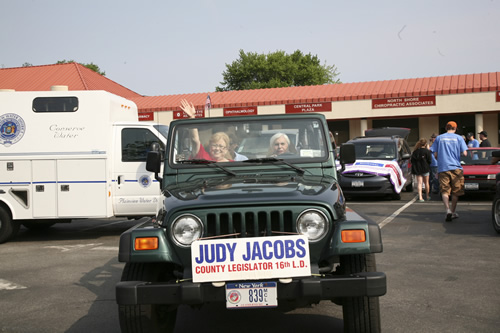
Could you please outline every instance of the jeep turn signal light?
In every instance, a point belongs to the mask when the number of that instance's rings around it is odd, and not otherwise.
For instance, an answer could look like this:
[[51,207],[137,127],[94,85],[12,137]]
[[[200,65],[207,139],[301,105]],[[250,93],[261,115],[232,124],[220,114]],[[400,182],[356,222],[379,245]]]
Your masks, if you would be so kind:
[[342,242],[347,243],[352,243],[365,242],[366,240],[365,230],[361,229],[359,230],[344,230],[341,232],[341,236]]
[[154,250],[158,249],[158,237],[142,237],[140,238],[136,238],[135,241],[135,247],[134,245],[135,250]]

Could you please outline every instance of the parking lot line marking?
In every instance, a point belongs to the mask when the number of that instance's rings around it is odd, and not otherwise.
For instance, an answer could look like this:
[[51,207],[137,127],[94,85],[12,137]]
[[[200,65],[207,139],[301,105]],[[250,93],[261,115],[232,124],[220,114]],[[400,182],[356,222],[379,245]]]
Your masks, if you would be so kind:
[[117,252],[119,251],[119,247],[117,246],[97,246],[99,247],[95,247],[90,250],[95,250],[112,251],[117,251]]
[[27,289],[27,287],[8,281],[9,280],[0,279],[0,290],[6,290],[23,289]]
[[79,244],[71,245],[51,246],[44,246],[43,248],[60,250],[62,252],[66,252],[76,250],[78,250],[91,247],[97,247],[102,245],[104,243],[92,243],[90,244]]
[[379,224],[380,229],[381,229],[386,225],[389,223],[403,211],[412,204],[416,201],[417,197],[415,197],[403,206],[397,210],[385,219],[380,223]]

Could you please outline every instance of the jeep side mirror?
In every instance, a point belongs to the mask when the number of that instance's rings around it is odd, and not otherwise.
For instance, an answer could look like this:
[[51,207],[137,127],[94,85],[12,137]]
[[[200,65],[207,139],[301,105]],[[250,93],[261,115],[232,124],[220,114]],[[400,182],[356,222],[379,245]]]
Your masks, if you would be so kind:
[[162,179],[159,175],[161,168],[161,163],[162,159],[161,156],[161,152],[157,150],[153,150],[148,152],[147,156],[146,165],[146,170],[152,172],[154,172],[155,176],[155,178],[160,184],[160,189],[162,186]]
[[345,164],[351,164],[355,162],[356,161],[355,148],[354,144],[348,143],[343,143],[340,147],[340,152],[339,157],[341,166],[343,171],[345,168]]

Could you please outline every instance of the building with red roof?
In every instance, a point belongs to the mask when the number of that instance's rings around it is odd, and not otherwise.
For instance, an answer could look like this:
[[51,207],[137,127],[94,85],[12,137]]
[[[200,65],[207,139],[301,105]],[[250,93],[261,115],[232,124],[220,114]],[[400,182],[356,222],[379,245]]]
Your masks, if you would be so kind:
[[500,72],[365,82],[237,91],[200,93],[158,96],[143,96],[77,63],[0,69],[0,89],[13,89],[17,91],[39,91],[50,90],[53,85],[65,85],[70,90],[104,90],[131,100],[137,104],[142,120],[152,120],[167,124],[174,119],[184,117],[179,107],[181,99],[187,99],[199,109],[204,111],[207,95],[210,95],[211,107],[205,117],[262,114],[308,112],[319,112],[324,114],[328,120],[330,129],[337,137],[337,142],[344,142],[353,137],[362,135],[367,128],[394,126],[412,128],[409,143],[416,142],[420,137],[429,138],[432,133],[442,133],[447,122],[451,120],[457,121],[459,129],[456,133],[464,134],[468,132],[478,133],[484,129],[490,134],[489,139],[496,146],[499,142],[500,112]]

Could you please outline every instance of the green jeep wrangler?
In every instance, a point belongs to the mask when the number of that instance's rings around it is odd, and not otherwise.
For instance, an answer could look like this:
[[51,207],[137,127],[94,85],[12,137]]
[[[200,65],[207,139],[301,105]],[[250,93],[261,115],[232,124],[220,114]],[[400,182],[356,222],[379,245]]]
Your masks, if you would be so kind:
[[[229,311],[252,308],[275,308],[286,311],[328,300],[343,306],[344,332],[380,332],[379,296],[386,294],[386,275],[376,270],[374,253],[382,252],[381,232],[377,224],[360,216],[347,208],[337,177],[336,159],[325,118],[320,114],[289,114],[237,117],[185,119],[171,122],[166,152],[160,151],[155,146],[148,155],[147,169],[156,173],[164,195],[163,207],[156,217],[123,233],[120,238],[119,261],[125,263],[122,278],[115,288],[122,332],[170,332],[174,330],[178,306],[184,304],[196,307],[213,302],[224,302]],[[354,162],[354,146],[343,145],[340,153],[342,164]],[[237,144],[243,141],[256,143],[244,149],[237,149]],[[265,140],[258,140],[264,134],[274,134]]]

